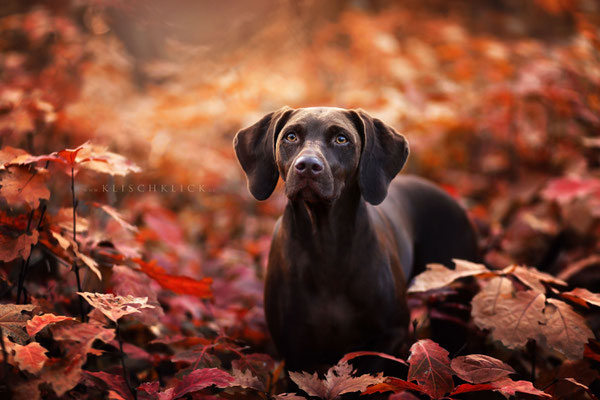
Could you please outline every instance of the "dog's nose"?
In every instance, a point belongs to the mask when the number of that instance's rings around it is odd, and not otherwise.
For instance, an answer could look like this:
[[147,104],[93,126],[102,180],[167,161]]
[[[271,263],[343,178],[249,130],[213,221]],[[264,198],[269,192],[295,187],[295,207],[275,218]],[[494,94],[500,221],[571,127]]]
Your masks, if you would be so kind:
[[323,171],[324,167],[323,163],[320,159],[315,156],[309,155],[301,156],[295,161],[294,167],[298,174],[305,177],[315,177],[319,175]]

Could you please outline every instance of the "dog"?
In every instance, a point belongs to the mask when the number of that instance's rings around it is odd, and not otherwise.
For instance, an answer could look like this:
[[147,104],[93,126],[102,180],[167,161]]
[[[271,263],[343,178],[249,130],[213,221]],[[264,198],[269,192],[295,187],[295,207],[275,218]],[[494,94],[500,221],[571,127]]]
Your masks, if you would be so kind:
[[334,364],[347,352],[366,350],[395,354],[407,343],[409,316],[406,295],[407,280],[424,269],[425,264],[435,262],[452,266],[452,258],[476,259],[478,253],[475,233],[465,211],[445,192],[426,180],[413,176],[397,176],[409,156],[409,146],[405,137],[383,122],[361,110],[321,107],[293,109],[285,107],[266,115],[255,124],[238,132],[234,139],[234,150],[247,178],[249,191],[257,200],[265,200],[272,194],[280,176],[284,182],[288,202],[283,215],[276,223],[269,256],[264,295],[265,312],[268,328],[278,351],[285,361],[288,371],[317,371]]

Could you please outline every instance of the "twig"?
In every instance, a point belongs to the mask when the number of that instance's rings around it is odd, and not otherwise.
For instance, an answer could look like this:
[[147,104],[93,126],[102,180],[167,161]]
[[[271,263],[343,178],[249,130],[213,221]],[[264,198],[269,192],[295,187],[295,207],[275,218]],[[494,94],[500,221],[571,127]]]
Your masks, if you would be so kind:
[[[21,264],[21,268],[19,272],[18,284],[17,295],[17,304],[21,304],[21,295],[23,291],[23,287],[25,278],[25,271],[29,263],[31,255],[31,250],[27,258],[28,259],[23,259]],[[28,217],[28,221],[26,230],[26,234],[29,235],[30,233],[31,224],[33,216],[35,210],[31,210]],[[34,249],[32,244],[30,250]]]
[[[72,197],[73,219],[73,246],[77,246],[76,235],[76,211],[77,203],[75,194],[74,183],[74,168],[75,167],[71,166],[71,187]],[[79,272],[79,268],[77,264],[77,256],[74,247],[73,249],[74,257],[72,265],[76,278],[78,292],[83,292],[80,279]],[[81,296],[77,296],[79,300],[79,305],[81,320],[83,322],[85,322],[85,316],[83,299]]]
[[137,400],[137,389],[133,388],[130,382],[128,373],[125,362],[125,354],[123,350],[123,344],[120,332],[120,328],[118,322],[115,322],[116,328],[117,339],[119,344],[120,356],[121,363],[123,371],[123,375],[127,386],[134,397]]

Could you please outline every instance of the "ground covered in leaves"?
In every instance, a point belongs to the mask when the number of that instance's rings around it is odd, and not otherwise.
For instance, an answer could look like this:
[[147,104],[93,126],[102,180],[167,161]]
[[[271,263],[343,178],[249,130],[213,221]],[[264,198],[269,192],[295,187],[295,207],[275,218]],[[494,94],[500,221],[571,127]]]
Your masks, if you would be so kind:
[[[217,7],[203,1],[62,0],[58,1],[5,1],[0,7],[0,334],[0,397],[17,399],[100,398],[123,399],[300,399],[310,396],[326,399],[373,393],[392,399],[544,398],[595,399],[600,393],[600,62],[600,6],[593,0],[469,1],[377,1],[231,2]],[[414,343],[406,360],[382,354],[350,353],[323,375],[287,371],[270,343],[262,309],[262,282],[272,228],[286,201],[280,190],[265,203],[251,199],[230,144],[235,131],[256,121],[264,114],[285,105],[295,107],[323,105],[365,109],[407,135],[412,154],[405,170],[434,180],[466,207],[479,231],[485,264],[458,259],[453,270],[434,264],[415,279],[409,291]],[[353,371],[352,361],[365,356],[386,358],[399,366],[396,376],[362,375]],[[462,340],[447,340],[447,331]]]

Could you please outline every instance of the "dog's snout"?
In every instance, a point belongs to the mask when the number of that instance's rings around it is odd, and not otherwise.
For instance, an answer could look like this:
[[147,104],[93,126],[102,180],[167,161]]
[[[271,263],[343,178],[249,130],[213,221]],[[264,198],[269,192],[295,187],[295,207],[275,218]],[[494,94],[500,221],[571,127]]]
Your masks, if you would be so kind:
[[314,177],[318,175],[322,172],[324,168],[324,164],[318,157],[311,155],[305,155],[298,157],[294,165],[296,172],[302,176],[309,177]]

